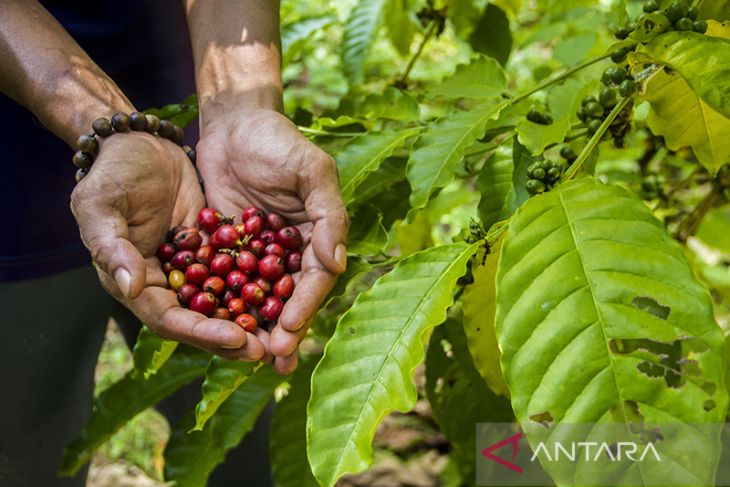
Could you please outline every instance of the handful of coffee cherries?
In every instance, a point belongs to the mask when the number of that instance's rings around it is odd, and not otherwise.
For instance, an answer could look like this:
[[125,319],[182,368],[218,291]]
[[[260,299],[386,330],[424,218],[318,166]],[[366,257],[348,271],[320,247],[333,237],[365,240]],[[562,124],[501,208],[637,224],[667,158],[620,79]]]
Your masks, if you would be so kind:
[[[198,215],[199,227],[175,227],[169,231],[167,240],[158,247],[157,254],[171,289],[177,293],[178,302],[183,306],[209,317],[233,321],[247,331],[252,332],[264,323],[275,322],[282,310],[286,300],[292,295],[295,285],[292,275],[301,269],[303,239],[298,229],[275,212],[265,213],[256,206],[250,206],[242,212],[242,223],[234,224],[234,217],[225,217],[214,208],[203,208]],[[205,233],[209,236],[207,243],[203,243]]]

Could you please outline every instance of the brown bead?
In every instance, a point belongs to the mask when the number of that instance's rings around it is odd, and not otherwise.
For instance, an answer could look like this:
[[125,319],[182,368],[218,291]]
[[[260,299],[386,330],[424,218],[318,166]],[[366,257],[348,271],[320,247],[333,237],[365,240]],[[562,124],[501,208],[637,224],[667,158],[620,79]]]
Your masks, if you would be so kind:
[[149,114],[145,115],[146,121],[146,126],[145,130],[149,133],[153,134],[156,133],[160,126],[160,119],[154,115]]
[[195,149],[191,149],[191,150],[186,153],[193,164],[196,164],[196,151]]
[[182,146],[184,142],[184,132],[182,128],[176,125],[173,125],[173,134],[170,138],[170,140],[179,145]]
[[81,169],[84,168],[88,168],[92,164],[94,159],[92,155],[86,152],[78,151],[73,155],[73,162],[76,167]]
[[109,119],[105,118],[100,118],[95,120],[92,124],[92,129],[98,136],[103,137],[107,137],[112,134],[112,125]]
[[112,126],[116,132],[124,132],[128,130],[130,126],[130,120],[128,115],[123,113],[116,113],[111,117],[111,122]]
[[77,183],[79,182],[88,174],[89,170],[88,168],[81,168],[76,171],[75,178]]
[[145,130],[147,121],[145,115],[140,112],[132,112],[129,116],[130,125],[132,130],[139,131]]
[[161,120],[160,123],[159,128],[157,132],[161,137],[168,138],[172,136],[174,132],[174,126],[170,121],[166,120]]
[[80,136],[77,142],[77,150],[91,154],[94,154],[98,148],[98,143],[94,136],[84,134]]

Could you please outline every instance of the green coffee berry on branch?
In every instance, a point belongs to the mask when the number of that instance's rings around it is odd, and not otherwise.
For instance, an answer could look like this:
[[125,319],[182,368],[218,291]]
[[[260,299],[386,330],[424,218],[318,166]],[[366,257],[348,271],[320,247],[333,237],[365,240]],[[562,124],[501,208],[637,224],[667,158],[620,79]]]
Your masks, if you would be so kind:
[[687,17],[689,12],[689,8],[686,3],[680,0],[676,0],[670,5],[665,10],[665,14],[670,21],[670,22],[675,23],[683,17]]
[[610,56],[611,60],[616,63],[622,63],[626,59],[628,52],[628,48],[627,50],[624,46],[613,51]]

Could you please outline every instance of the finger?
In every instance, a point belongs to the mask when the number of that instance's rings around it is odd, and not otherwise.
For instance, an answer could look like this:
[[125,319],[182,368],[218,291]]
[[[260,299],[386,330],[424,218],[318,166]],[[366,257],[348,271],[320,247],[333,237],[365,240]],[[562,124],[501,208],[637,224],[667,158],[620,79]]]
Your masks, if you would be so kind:
[[87,196],[89,191],[75,191],[72,197],[71,207],[78,224],[82,240],[90,252],[95,263],[101,270],[113,278],[124,296],[133,299],[140,295],[145,286],[145,267],[144,258],[134,245],[128,239],[129,230],[127,222],[121,213],[109,201],[95,196]]
[[246,332],[246,342],[244,346],[237,349],[216,348],[213,352],[229,360],[250,362],[262,360],[266,352],[266,348],[259,338],[253,334]]
[[172,291],[159,287],[148,287],[141,293],[139,298],[127,302],[127,306],[160,337],[186,343],[204,349],[220,349],[237,350],[245,346],[249,348],[246,353],[251,357],[256,356],[260,342],[252,336],[253,345],[249,341],[246,332],[236,324],[227,320],[211,319],[202,314],[180,307]]
[[270,350],[272,354],[278,357],[285,357],[290,355],[295,351],[296,351],[300,343],[306,335],[309,328],[309,323],[297,330],[298,331],[291,332],[286,330],[282,327],[277,325],[272,329],[269,341]]
[[298,364],[298,352],[296,351],[289,356],[285,357],[276,357],[273,363],[273,367],[276,372],[282,375],[288,375],[292,373],[296,368]]
[[346,250],[345,245],[348,226],[348,218],[340,190],[334,160],[326,154],[322,153],[320,161],[304,172],[302,188],[302,194],[308,218],[313,222],[314,226],[312,232],[312,245],[317,257],[330,272],[337,274],[344,272],[346,265]]
[[278,320],[278,324],[288,331],[297,331],[313,318],[323,300],[335,284],[337,277],[333,274],[318,266],[302,269],[300,280],[297,284],[291,297],[286,303]]
[[270,335],[265,329],[257,328],[253,333],[258,339],[261,343],[265,351],[264,355],[260,359],[261,361],[268,364],[272,362],[274,358],[270,349]]

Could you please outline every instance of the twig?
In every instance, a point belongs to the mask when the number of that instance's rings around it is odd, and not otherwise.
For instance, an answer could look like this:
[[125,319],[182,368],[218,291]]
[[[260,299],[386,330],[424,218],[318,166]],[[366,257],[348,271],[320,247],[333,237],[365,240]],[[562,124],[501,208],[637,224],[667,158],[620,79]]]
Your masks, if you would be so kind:
[[411,58],[404,72],[397,83],[402,86],[407,86],[407,80],[409,75],[417,60],[420,56],[425,46],[432,37],[437,30],[438,24],[435,20],[432,20],[417,50]]

